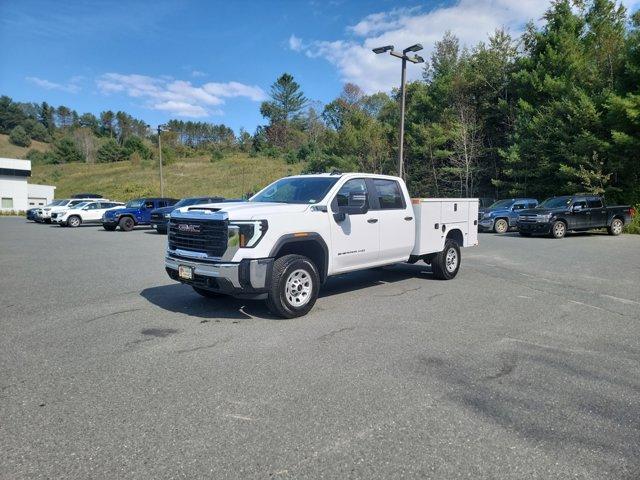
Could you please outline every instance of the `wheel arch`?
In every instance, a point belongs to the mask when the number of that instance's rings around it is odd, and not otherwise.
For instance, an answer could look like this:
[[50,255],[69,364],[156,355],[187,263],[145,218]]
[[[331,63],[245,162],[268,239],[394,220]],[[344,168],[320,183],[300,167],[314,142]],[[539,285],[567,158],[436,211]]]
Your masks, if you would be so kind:
[[313,232],[305,232],[304,235],[300,234],[290,234],[284,235],[277,240],[272,249],[269,256],[276,259],[289,254],[298,254],[307,257],[312,260],[318,269],[321,282],[325,281],[327,277],[329,256],[328,248],[325,241],[320,234]]
[[464,236],[462,231],[458,228],[455,228],[448,231],[445,241],[446,244],[446,240],[451,240],[457,243],[458,247],[462,248],[464,245]]

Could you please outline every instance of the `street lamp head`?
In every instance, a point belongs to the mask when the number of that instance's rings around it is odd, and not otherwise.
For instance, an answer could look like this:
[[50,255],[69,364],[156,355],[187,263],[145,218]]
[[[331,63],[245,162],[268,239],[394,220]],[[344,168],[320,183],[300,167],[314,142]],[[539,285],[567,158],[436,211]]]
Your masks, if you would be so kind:
[[418,43],[406,48],[406,49],[403,50],[403,53],[411,52],[415,52],[419,51],[423,49],[423,47],[422,45]]
[[424,58],[418,55],[413,56],[415,63],[424,63]]
[[389,51],[393,50],[394,46],[392,45],[386,45],[388,46],[378,47],[373,49],[373,52],[377,54],[381,54],[386,52]]

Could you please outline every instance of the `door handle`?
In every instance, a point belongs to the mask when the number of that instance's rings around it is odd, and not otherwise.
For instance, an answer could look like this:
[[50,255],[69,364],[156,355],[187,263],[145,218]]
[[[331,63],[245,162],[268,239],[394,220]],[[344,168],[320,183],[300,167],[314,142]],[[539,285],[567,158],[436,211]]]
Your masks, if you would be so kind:
[[404,218],[405,221],[409,221],[413,220],[413,217],[409,216],[405,217]]
[[367,220],[367,222],[373,224],[373,223],[377,223],[378,221],[379,220],[375,218],[371,218]]

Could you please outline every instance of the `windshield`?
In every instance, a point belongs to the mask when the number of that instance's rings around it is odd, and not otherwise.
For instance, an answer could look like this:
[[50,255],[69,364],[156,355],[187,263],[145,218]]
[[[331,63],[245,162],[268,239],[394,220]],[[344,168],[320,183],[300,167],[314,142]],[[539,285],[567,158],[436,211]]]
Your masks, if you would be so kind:
[[88,203],[86,200],[73,200],[68,203],[68,206],[71,207],[76,208],[78,205]]
[[251,202],[264,202],[279,203],[302,204],[315,204],[324,198],[330,189],[337,181],[339,177],[291,177],[281,179],[270,185],[249,200]]
[[177,208],[180,207],[194,205],[210,203],[209,198],[184,198],[186,199],[182,199],[172,206]]
[[568,196],[561,197],[553,197],[547,199],[537,206],[537,208],[546,208],[550,209],[563,207],[568,206],[571,204],[572,197]]
[[514,203],[514,200],[510,199],[506,199],[508,200],[500,200],[495,202],[487,208],[490,208],[488,209],[508,208]]
[[69,200],[55,200],[53,201],[47,205],[48,207],[64,205]]
[[133,209],[141,207],[144,201],[143,199],[135,199],[137,200],[133,200],[129,201],[126,205],[126,208],[133,208]]

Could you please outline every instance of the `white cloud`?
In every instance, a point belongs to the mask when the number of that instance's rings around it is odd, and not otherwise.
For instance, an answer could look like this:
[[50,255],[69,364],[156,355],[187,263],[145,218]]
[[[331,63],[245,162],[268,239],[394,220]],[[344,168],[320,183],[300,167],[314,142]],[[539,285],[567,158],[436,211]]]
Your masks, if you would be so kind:
[[223,113],[219,106],[225,103],[226,98],[244,97],[257,102],[266,99],[266,93],[258,86],[252,86],[236,82],[219,83],[211,82],[197,86],[188,81],[174,79],[170,77],[152,77],[135,74],[108,73],[101,76],[96,82],[99,90],[104,94],[123,93],[134,98],[145,99],[147,107],[155,110],[166,111],[174,115],[195,118],[213,115],[219,115]]
[[[400,49],[415,43],[422,43],[425,48],[420,54],[427,60],[432,51],[434,43],[442,38],[448,29],[459,38],[462,45],[472,46],[485,39],[498,28],[506,27],[514,36],[520,33],[528,20],[538,21],[550,3],[546,0],[459,0],[455,4],[424,11],[418,8],[392,10],[368,15],[346,30],[351,35],[348,39],[333,41],[314,41],[307,43],[292,34],[289,41],[290,48],[295,51],[302,51],[310,58],[322,57],[336,66],[343,81],[357,84],[367,92],[388,91],[399,83],[400,64],[398,60],[388,55],[376,55],[370,50],[376,46],[393,45]],[[409,65],[407,74],[410,81],[420,78],[423,68],[419,65]]]
[[68,82],[63,84],[54,82],[44,79],[37,77],[33,77],[25,77],[25,80],[39,87],[49,90],[57,90],[66,92],[71,93],[78,93],[81,89],[79,83],[85,78],[81,76],[77,76],[71,77]]
[[191,76],[195,78],[196,77],[203,77],[207,75],[206,73],[198,70],[192,70],[191,75]]
[[302,51],[304,47],[300,38],[292,34],[289,38],[288,43],[290,49],[294,51],[298,52]]

